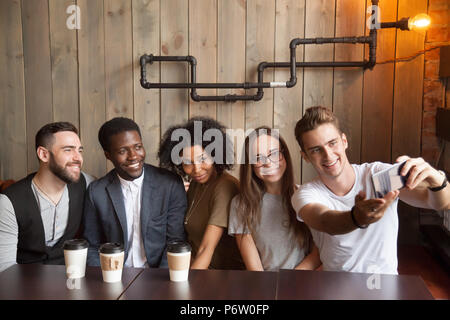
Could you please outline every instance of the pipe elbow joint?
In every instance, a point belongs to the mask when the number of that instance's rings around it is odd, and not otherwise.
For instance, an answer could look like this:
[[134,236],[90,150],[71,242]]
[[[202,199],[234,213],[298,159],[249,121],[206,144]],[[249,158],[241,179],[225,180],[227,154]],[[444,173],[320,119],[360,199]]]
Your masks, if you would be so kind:
[[289,46],[290,46],[290,49],[293,49],[300,44],[300,40],[301,42],[300,38],[296,38],[292,39]]
[[256,95],[254,96],[253,100],[256,101],[260,101],[263,97],[264,93],[262,89],[260,90],[258,90]]
[[188,56],[187,55],[186,60],[193,65],[197,65],[197,61],[195,57],[193,56]]
[[152,64],[153,62],[153,56],[154,58],[153,54],[148,55],[146,54],[145,54],[141,56],[140,61],[141,66],[146,66],[144,65],[148,63]]
[[257,68],[258,72],[263,72],[266,67],[267,69],[267,65],[268,63],[266,62],[263,62],[259,63]]
[[295,77],[296,78],[291,78],[290,80],[286,82],[286,86],[287,88],[291,88],[295,86],[297,82],[297,78]]
[[197,93],[195,89],[194,89],[192,90],[191,91],[191,97],[194,101],[199,102],[201,101],[200,97]]
[[141,78],[140,81],[141,86],[145,89],[149,89],[150,88],[149,83],[145,80],[147,79]]

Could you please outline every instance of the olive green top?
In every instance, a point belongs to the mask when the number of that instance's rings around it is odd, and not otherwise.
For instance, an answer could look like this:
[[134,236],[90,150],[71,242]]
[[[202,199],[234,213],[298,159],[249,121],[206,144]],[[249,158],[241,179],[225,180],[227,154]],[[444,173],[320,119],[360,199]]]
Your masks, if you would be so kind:
[[229,174],[225,172],[219,176],[211,177],[207,183],[203,184],[192,181],[187,194],[188,200],[188,209],[185,219],[185,226],[188,240],[192,247],[192,258],[195,258],[207,227],[209,225],[213,225],[224,228],[222,236],[213,254],[209,268],[212,269],[246,269],[243,263],[234,238],[228,235],[228,223],[230,204],[232,199],[239,191],[239,185],[238,180]]

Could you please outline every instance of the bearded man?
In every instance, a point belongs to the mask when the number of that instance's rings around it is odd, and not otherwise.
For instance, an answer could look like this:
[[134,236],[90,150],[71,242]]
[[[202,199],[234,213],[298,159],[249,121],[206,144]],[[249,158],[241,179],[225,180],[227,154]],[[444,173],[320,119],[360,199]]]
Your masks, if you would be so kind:
[[82,217],[84,197],[87,186],[94,179],[90,176],[81,172],[83,161],[83,149],[75,126],[67,122],[55,122],[43,126],[36,135],[35,140],[36,153],[39,161],[39,169],[6,189],[0,196],[0,272],[16,263],[23,264],[33,263],[54,264],[64,264],[63,244],[65,240],[70,240],[81,234],[80,226]]

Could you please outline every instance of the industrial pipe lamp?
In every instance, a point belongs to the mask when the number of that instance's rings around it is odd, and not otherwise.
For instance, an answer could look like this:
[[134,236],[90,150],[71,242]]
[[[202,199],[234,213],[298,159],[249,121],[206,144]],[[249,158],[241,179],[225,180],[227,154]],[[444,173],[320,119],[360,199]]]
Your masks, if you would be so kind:
[[[264,94],[263,89],[266,88],[285,87],[289,88],[295,86],[297,81],[296,72],[296,68],[302,68],[307,67],[311,68],[338,67],[361,67],[364,69],[373,69],[376,63],[377,28],[397,28],[401,30],[416,30],[426,28],[430,23],[430,18],[425,14],[420,14],[412,18],[404,18],[396,22],[379,22],[374,19],[370,28],[369,36],[351,37],[317,38],[296,38],[290,41],[290,62],[260,62],[257,69],[258,75],[257,82],[233,83],[196,83],[196,68],[197,62],[194,56],[158,56],[143,54],[140,59],[141,73],[140,83],[142,87],[146,89],[177,89],[184,88],[191,89],[191,98],[195,101],[244,101],[248,100],[257,101],[261,100]],[[298,45],[321,44],[328,44],[331,43],[369,44],[369,59],[362,61],[338,62],[333,61],[327,62],[296,62],[296,48]],[[188,83],[151,83],[146,80],[146,65],[151,64],[156,61],[162,62],[169,61],[186,62],[190,64],[191,72],[190,71],[191,81]],[[202,96],[197,94],[196,88],[223,89],[237,88],[248,89],[258,89],[255,95],[238,95],[234,94]],[[283,82],[264,82],[263,77],[263,73],[266,68],[290,68],[290,80]],[[372,7],[378,5],[379,0],[372,0]]]

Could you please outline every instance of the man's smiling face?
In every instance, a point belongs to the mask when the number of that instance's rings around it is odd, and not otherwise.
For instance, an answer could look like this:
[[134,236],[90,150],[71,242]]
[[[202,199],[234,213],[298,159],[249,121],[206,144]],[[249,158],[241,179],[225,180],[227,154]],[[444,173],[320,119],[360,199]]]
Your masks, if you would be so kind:
[[141,137],[137,131],[133,130],[134,131],[126,131],[113,135],[109,139],[109,151],[105,151],[105,155],[113,164],[120,177],[126,180],[133,180],[140,177],[142,173],[146,154]]
[[339,132],[339,130],[332,124],[328,123],[319,126],[313,130],[305,132],[302,136],[302,140],[304,147],[302,154],[305,160],[311,163],[321,177],[336,178],[340,176],[348,162],[346,151],[348,144],[345,134]]

